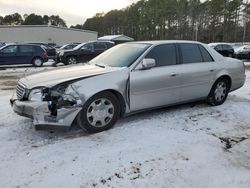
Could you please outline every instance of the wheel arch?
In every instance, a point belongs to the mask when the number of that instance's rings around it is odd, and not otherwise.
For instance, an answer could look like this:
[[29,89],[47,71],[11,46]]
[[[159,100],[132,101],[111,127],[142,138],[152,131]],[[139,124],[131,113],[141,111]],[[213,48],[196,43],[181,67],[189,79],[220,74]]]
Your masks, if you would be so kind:
[[125,100],[123,96],[119,91],[112,89],[105,89],[107,90],[98,91],[100,92],[96,93],[90,97],[89,96],[88,100],[92,97],[96,95],[104,92],[108,92],[114,95],[117,99],[119,103],[120,107],[120,117],[121,117],[125,114],[126,110],[126,104]]
[[214,87],[214,85],[218,80],[225,79],[228,81],[229,85],[229,91],[230,91],[232,84],[232,78],[227,74],[223,74],[219,76],[215,81],[213,85]]

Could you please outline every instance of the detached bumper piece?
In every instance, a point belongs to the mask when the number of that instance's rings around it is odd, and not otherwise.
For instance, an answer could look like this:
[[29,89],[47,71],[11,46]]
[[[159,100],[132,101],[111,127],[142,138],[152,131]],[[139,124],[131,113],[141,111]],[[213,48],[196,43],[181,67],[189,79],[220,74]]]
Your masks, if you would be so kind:
[[19,115],[33,119],[34,126],[38,129],[48,129],[65,128],[69,128],[72,124],[76,116],[77,116],[81,109],[81,107],[62,108],[57,110],[57,116],[51,116],[51,112],[48,108],[48,102],[38,102],[28,101],[10,100],[10,102],[15,113],[19,114]]

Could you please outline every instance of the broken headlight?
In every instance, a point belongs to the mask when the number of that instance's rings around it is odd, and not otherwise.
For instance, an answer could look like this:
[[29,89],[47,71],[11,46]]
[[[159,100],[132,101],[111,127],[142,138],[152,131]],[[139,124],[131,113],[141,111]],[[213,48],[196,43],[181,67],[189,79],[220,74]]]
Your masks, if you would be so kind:
[[68,84],[70,85],[64,85],[58,86],[55,88],[50,89],[48,88],[44,88],[42,91],[42,95],[43,101],[48,101],[49,107],[48,105],[50,112],[51,110],[51,115],[57,116],[57,110],[63,108],[70,108],[81,105],[81,102],[80,97],[76,89],[73,84]]
[[35,88],[37,89],[32,89],[29,93],[28,100],[31,101],[42,101],[43,96],[42,95],[42,88]]

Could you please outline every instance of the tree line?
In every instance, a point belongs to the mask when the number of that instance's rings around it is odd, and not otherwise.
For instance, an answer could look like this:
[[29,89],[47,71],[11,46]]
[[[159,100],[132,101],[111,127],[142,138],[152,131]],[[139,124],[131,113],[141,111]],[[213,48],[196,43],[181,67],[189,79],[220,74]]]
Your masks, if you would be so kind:
[[66,22],[61,18],[57,15],[52,15],[50,16],[46,15],[40,16],[42,15],[37,15],[33,13],[28,15],[29,14],[24,14],[22,17],[19,13],[15,13],[13,14],[7,15],[3,17],[1,15],[0,18],[0,25],[51,25],[63,27],[67,27]]
[[250,14],[250,3],[246,0],[207,0],[203,1],[197,0],[141,0],[121,10],[113,10],[106,13],[97,13],[94,17],[87,19],[83,25],[76,25],[74,28],[93,30],[98,32],[100,36],[108,34],[117,34],[121,33],[132,37],[136,40],[179,39],[196,40],[208,43],[214,41],[237,42],[250,41],[250,24],[249,20]]
[[[71,26],[71,28],[83,29],[97,31],[99,36],[117,34],[123,34],[132,37],[136,40],[151,40],[174,39],[196,40],[208,43],[213,41],[236,42],[250,42],[250,3],[246,0],[162,0],[141,0],[121,10],[112,10],[106,13],[98,13],[93,17],[86,20],[84,24],[78,24],[74,26]],[[3,17],[0,16],[0,25],[51,25],[67,27],[66,22],[57,15],[46,15],[42,16],[34,14],[20,16],[22,15],[15,13],[16,14],[7,15]]]

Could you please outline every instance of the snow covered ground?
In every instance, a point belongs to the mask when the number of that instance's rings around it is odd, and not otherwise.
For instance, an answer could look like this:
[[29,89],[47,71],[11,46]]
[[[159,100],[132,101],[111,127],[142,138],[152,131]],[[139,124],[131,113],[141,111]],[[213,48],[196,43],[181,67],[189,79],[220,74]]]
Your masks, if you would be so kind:
[[14,114],[9,104],[9,99],[13,93],[12,89],[18,77],[22,76],[24,71],[29,72],[50,68],[46,67],[37,69],[33,68],[28,69],[7,69],[0,72],[0,89],[0,134],[0,188],[7,188],[16,187],[20,188],[33,187],[39,188],[50,187],[56,188],[69,187],[135,187],[140,188],[165,187],[178,188],[182,187],[189,188],[219,188],[223,187],[232,188],[250,188],[250,71],[247,71],[247,80],[244,87],[230,94],[225,104],[217,107],[211,107],[203,103],[195,103],[177,106],[139,114],[120,120],[113,129],[98,134],[88,135],[77,129],[66,131],[35,131],[30,120]]

